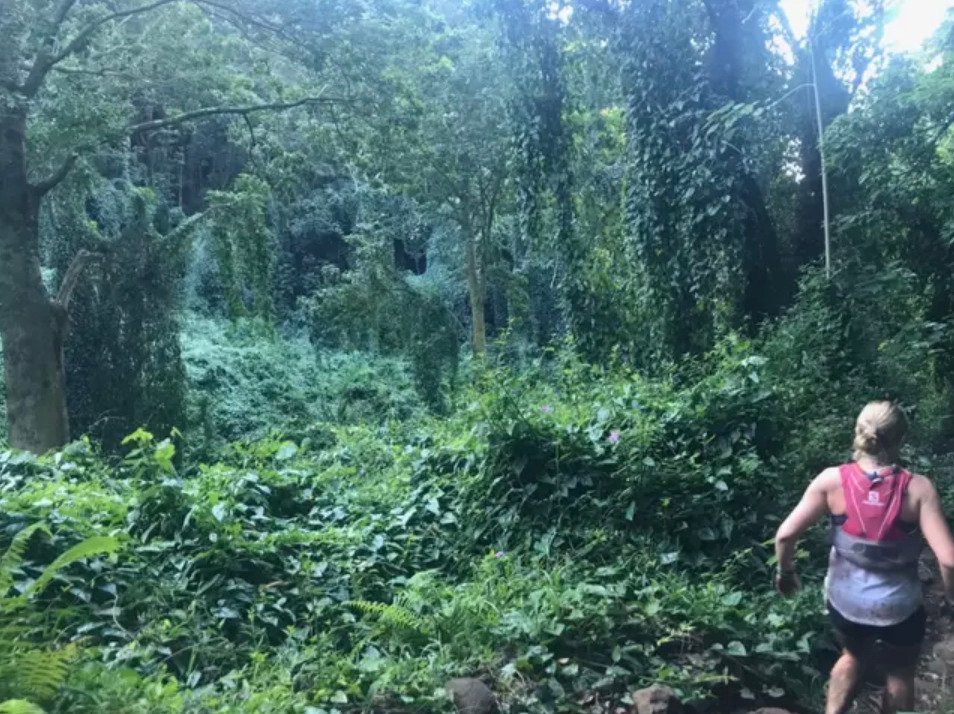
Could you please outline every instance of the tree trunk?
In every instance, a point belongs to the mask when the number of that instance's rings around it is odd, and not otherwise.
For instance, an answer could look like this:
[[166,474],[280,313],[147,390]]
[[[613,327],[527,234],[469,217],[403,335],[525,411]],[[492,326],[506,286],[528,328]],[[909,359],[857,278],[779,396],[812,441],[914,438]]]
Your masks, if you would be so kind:
[[51,300],[42,281],[40,266],[38,213],[40,194],[29,182],[26,165],[26,110],[21,107],[4,107],[0,104],[0,338],[2,342],[6,385],[9,440],[12,446],[39,453],[62,446],[69,438],[63,363],[62,341],[65,316]]
[[483,355],[486,349],[485,293],[484,286],[484,280],[479,260],[477,241],[473,231],[468,230],[465,237],[466,265],[467,280],[472,321],[472,345],[475,355]]
[[743,298],[743,306],[750,328],[754,330],[764,318],[775,317],[788,302],[794,287],[785,279],[775,224],[768,210],[764,196],[755,178],[744,165],[740,165],[741,181],[741,196],[748,209],[745,224],[745,235],[746,277]]

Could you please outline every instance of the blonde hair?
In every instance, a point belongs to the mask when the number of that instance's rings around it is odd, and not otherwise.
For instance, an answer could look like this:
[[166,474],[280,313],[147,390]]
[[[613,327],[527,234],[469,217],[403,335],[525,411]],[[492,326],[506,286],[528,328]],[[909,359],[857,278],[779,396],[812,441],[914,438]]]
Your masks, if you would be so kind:
[[899,458],[901,445],[908,431],[909,425],[907,416],[901,407],[888,401],[875,401],[866,405],[858,416],[855,427],[853,446],[853,456],[856,460],[865,456],[876,459],[885,464],[896,462]]

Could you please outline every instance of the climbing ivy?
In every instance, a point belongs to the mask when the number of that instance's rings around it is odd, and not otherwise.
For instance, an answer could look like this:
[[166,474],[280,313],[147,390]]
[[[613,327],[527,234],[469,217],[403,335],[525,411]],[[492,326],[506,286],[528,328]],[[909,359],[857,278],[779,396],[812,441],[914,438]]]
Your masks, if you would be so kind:
[[229,312],[232,317],[250,315],[267,319],[271,317],[274,305],[272,292],[275,257],[275,239],[268,221],[270,190],[265,180],[250,174],[238,176],[231,190],[210,192],[208,198],[213,215],[212,230],[213,251],[217,261]]
[[626,207],[628,246],[638,274],[638,301],[646,320],[645,357],[652,358],[702,352],[710,348],[717,336],[743,324],[748,314],[772,311],[757,301],[769,287],[759,271],[774,264],[752,218],[759,208],[753,204],[751,169],[745,153],[746,125],[760,110],[750,105],[734,105],[714,90],[704,59],[702,39],[709,35],[703,8],[694,3],[680,4],[652,0],[630,6],[624,17],[625,29],[620,35],[628,140],[629,177]]

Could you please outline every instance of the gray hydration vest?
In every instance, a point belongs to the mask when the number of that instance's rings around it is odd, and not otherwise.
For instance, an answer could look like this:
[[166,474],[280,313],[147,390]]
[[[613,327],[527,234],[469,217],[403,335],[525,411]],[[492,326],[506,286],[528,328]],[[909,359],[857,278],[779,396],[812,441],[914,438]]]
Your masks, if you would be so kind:
[[900,518],[901,506],[911,475],[898,469],[886,476],[866,474],[853,463],[840,468],[846,504],[846,515],[832,517],[832,546],[825,586],[826,597],[833,607],[848,620],[865,625],[888,626],[900,623],[915,613],[922,604],[922,590],[918,572],[918,560],[923,545],[920,532],[916,525],[903,523]]

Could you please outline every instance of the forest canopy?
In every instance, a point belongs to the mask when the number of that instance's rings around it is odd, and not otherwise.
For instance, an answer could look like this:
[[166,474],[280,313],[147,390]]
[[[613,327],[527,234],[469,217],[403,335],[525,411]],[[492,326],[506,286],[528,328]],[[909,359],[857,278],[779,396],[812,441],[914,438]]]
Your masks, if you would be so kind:
[[865,400],[887,397],[906,405],[915,427],[905,458],[943,472],[954,421],[954,16],[915,54],[888,53],[883,39],[893,6],[881,0],[818,0],[802,33],[775,0],[0,0],[0,338],[4,367],[0,406],[0,618],[0,712],[265,712],[452,711],[443,683],[453,677],[483,675],[510,712],[614,711],[635,687],[663,682],[700,707],[814,706],[835,646],[826,631],[816,571],[805,594],[788,602],[773,598],[766,542],[811,475],[849,453],[851,420]]

